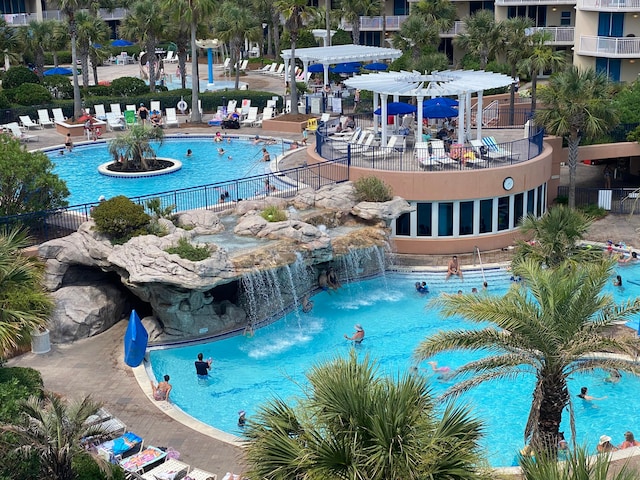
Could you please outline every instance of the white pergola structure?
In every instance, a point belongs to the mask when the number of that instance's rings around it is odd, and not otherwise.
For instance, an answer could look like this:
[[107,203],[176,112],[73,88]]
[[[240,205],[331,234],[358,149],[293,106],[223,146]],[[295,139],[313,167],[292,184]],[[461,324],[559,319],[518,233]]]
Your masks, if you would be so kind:
[[[417,101],[417,124],[416,137],[417,141],[422,141],[423,101],[431,98],[456,96],[458,100],[458,142],[463,143],[470,136],[466,135],[471,131],[471,93],[477,93],[477,114],[476,118],[477,132],[477,138],[481,139],[482,133],[483,90],[499,88],[511,85],[515,80],[507,75],[484,71],[462,70],[448,70],[426,74],[415,71],[411,72],[381,72],[354,76],[344,82],[347,86],[363,90],[368,90],[374,92],[374,111],[379,107],[379,96],[381,101],[380,105],[382,124],[382,146],[387,144],[387,106],[389,95],[397,102],[401,96],[415,97]],[[377,121],[374,117],[374,123],[377,129]]]
[[[359,45],[336,45],[338,46],[321,47],[301,48],[295,50],[295,56],[302,61],[305,83],[308,79],[308,68],[311,63],[323,64],[324,76],[324,84],[329,83],[329,66],[333,64],[356,62],[365,62],[385,60],[393,60],[398,58],[402,55],[402,51],[396,49]],[[291,49],[282,50],[281,56],[285,62],[285,72],[289,72],[289,65],[291,62]],[[286,74],[285,83],[290,79]]]

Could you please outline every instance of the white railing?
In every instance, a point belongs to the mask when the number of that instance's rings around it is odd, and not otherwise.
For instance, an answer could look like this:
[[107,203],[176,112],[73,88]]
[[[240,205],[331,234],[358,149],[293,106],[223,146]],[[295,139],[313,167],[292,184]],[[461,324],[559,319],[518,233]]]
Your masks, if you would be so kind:
[[640,0],[578,0],[578,4],[579,8],[584,10],[607,11],[638,11],[640,8]]
[[[383,16],[360,16],[360,31],[382,31],[383,20]],[[397,15],[393,16],[386,16],[386,29],[390,31],[398,31],[403,22],[409,17],[406,15]],[[348,31],[352,31],[352,24],[343,20],[341,23],[341,28]]]
[[547,32],[551,38],[548,43],[551,44],[574,44],[574,35],[575,27],[536,27],[535,30]]
[[[6,14],[2,16],[9,25],[26,25],[32,21],[39,21],[41,20],[36,13],[23,13],[19,14]],[[99,9],[98,16],[104,20],[120,20],[124,18],[128,12],[127,9],[121,8],[117,8],[110,12],[106,9]],[[66,19],[65,15],[59,10],[44,10],[42,13],[42,20],[55,20],[62,21]]]
[[474,266],[476,265],[475,262],[476,254],[481,268],[482,277],[483,279],[483,284],[487,282],[486,281],[485,273],[480,250],[478,246],[474,246],[474,256],[473,258]]
[[577,0],[496,0],[494,5],[501,6],[528,5],[575,5]]
[[453,28],[447,31],[445,31],[441,32],[441,36],[444,37],[450,37],[459,35],[465,32],[466,32],[465,22],[461,21],[456,21]]
[[580,44],[578,53],[582,55],[591,55],[612,58],[640,58],[640,38],[632,37],[610,37],[581,35],[580,39]]

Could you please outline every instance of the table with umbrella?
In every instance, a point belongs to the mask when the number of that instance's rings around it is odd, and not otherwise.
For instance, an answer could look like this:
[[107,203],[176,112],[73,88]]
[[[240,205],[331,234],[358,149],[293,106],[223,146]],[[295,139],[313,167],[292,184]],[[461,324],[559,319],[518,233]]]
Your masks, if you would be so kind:
[[[116,64],[126,64],[133,63],[133,58],[128,56],[127,52],[123,52],[116,57]],[[129,47],[135,44],[127,40],[122,39],[118,39],[111,42],[112,47]]]
[[55,67],[44,71],[43,75],[46,76],[58,75],[69,76],[73,74],[73,72],[71,69],[62,67]]

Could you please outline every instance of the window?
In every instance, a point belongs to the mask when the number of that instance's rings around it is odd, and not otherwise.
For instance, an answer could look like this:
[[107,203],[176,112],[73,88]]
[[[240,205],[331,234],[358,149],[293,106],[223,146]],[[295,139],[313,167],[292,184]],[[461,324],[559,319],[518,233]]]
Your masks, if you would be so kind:
[[561,16],[560,25],[563,26],[570,26],[571,24],[571,12],[569,11],[563,11],[561,12]]
[[485,200],[480,200],[480,233],[489,233],[492,231],[493,203],[493,199],[489,199]]
[[509,228],[509,207],[510,197],[500,197],[498,200],[498,231],[505,230]]
[[473,234],[473,230],[474,218],[473,214],[474,212],[474,201],[466,201],[464,202],[460,202],[459,229],[459,235],[469,235]]
[[535,207],[534,199],[534,195],[535,189],[534,191],[533,189],[528,191],[527,202],[527,214],[535,214],[535,210],[534,205]]
[[438,216],[438,236],[453,236],[453,202],[446,202],[444,203],[439,203]]
[[401,236],[410,236],[410,213],[405,213],[396,219],[396,235]]
[[524,193],[519,193],[514,196],[514,203],[513,220],[513,224],[514,228],[517,227],[520,221],[523,216],[524,198]]
[[432,236],[432,203],[418,203],[417,206],[417,236]]
[[544,206],[544,185],[542,185],[538,187],[537,207],[537,214],[539,217],[543,215],[545,209]]

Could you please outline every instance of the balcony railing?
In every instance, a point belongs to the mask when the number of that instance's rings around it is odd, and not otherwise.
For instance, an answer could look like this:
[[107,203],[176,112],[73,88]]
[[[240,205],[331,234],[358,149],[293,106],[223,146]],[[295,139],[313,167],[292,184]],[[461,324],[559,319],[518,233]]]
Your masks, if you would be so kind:
[[574,42],[574,35],[575,27],[537,27],[536,30],[541,31],[547,32],[551,38],[548,43],[557,45],[561,44],[572,45]]
[[[383,16],[360,16],[360,31],[382,31],[383,21]],[[394,16],[386,16],[386,29],[390,31],[398,31],[401,25],[408,17],[407,15],[398,15]],[[352,31],[352,24],[347,22],[343,21],[341,23],[341,28],[348,31]]]
[[640,0],[578,0],[578,5],[581,10],[608,11],[633,11],[637,12],[640,8]]
[[617,58],[640,58],[640,38],[632,37],[613,37],[595,36],[581,35],[578,53],[581,55],[589,55],[598,57]]
[[463,21],[456,21],[453,28],[448,31],[441,32],[441,37],[453,37],[461,34],[465,32],[467,30]]
[[577,0],[496,0],[494,5],[501,6],[507,6],[530,5],[575,5]]
[[[13,14],[3,15],[9,25],[26,25],[32,21],[39,21],[38,15],[35,13],[23,13],[19,14]],[[100,9],[98,13],[99,17],[106,21],[113,20],[122,20],[127,14],[128,10],[123,8],[117,8],[112,11],[108,11],[107,9]],[[54,20],[63,21],[67,17],[59,10],[44,10],[42,13],[42,20]]]

